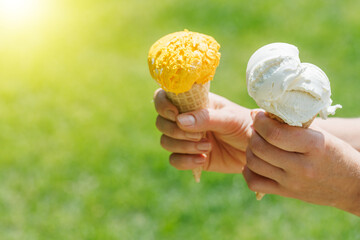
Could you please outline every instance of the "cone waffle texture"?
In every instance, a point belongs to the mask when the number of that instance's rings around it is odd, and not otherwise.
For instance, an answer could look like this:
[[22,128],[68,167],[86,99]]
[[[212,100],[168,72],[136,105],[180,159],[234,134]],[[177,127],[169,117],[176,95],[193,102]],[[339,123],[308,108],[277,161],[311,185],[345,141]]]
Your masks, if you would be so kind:
[[[267,112],[266,113],[269,117],[278,121],[282,123],[286,123],[283,120],[274,114]],[[317,115],[317,113],[313,118],[306,122],[302,124],[302,128],[308,128],[312,123],[315,119]],[[257,201],[258,200],[261,200],[265,195],[265,193],[257,192],[255,192],[256,196]]]
[[[183,113],[200,109],[207,108],[209,104],[209,100],[208,95],[209,94],[210,82],[203,84],[194,84],[190,90],[186,92],[177,94],[169,92],[166,92],[168,98],[178,109],[182,113]],[[199,167],[192,170],[194,177],[196,182],[200,182],[201,173],[202,171],[202,167]]]
[[192,88],[188,91],[183,93],[176,94],[171,92],[166,92],[167,96],[175,106],[179,109],[180,113],[183,113],[200,109],[209,107],[208,106],[208,101],[209,103],[208,97],[210,82],[208,82],[204,84],[194,84]]
[[[286,123],[283,120],[274,114],[270,113],[267,112],[267,115],[271,118],[276,120],[282,123]],[[311,125],[315,118],[316,118],[317,114],[313,117],[313,118],[306,122],[302,124],[302,128],[307,128]]]

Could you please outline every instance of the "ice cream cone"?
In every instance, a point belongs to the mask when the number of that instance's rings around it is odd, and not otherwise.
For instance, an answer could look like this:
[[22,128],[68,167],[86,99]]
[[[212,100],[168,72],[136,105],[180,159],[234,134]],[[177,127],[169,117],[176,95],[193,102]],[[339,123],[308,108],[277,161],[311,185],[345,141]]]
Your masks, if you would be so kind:
[[200,109],[209,107],[208,106],[209,101],[208,98],[209,90],[210,86],[210,82],[208,82],[204,84],[194,84],[192,88],[188,91],[183,93],[176,94],[171,92],[166,92],[167,96],[171,101],[178,109],[181,113],[183,113]]
[[[316,114],[313,118],[308,121],[304,123],[302,123],[302,128],[308,128],[312,123],[315,119],[318,114]],[[278,121],[282,123],[285,123],[282,119],[274,114],[267,112],[266,113],[269,117]]]
[[[177,107],[180,113],[183,113],[209,107],[208,106],[209,101],[208,98],[210,82],[213,78],[221,56],[219,52],[220,46],[213,37],[203,34],[184,30],[184,31],[172,33],[165,36],[154,43],[149,50],[148,63],[151,76],[156,80],[165,91],[169,100]],[[200,182],[202,168],[198,167],[192,171],[196,182]],[[206,132],[203,136],[206,137]]]
[[[249,95],[254,99],[260,108],[264,109],[268,116],[281,122],[293,126],[308,128],[319,113],[321,118],[326,119],[329,114],[334,115],[336,110],[342,106],[338,104],[332,107],[330,82],[326,74],[320,68],[313,64],[301,62],[298,48],[293,45],[285,43],[271,43],[260,48],[250,57],[246,71],[247,86]],[[257,192],[256,197],[258,201],[266,194]]]
[[[200,109],[207,108],[209,104],[208,93],[209,95],[210,82],[203,84],[194,84],[192,88],[188,91],[183,93],[176,94],[171,92],[166,92],[168,98],[178,109],[180,113],[188,112]],[[200,182],[201,173],[202,171],[202,167],[199,167],[192,170],[194,178],[196,182]],[[207,137],[205,132],[203,137]]]

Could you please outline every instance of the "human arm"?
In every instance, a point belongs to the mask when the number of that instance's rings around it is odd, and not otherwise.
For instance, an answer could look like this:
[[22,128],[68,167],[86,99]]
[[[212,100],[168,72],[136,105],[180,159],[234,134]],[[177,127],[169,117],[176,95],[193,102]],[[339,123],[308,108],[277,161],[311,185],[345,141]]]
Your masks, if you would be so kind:
[[335,136],[343,140],[348,143],[352,146],[359,151],[360,151],[360,118],[330,118],[326,120],[325,120],[318,118],[315,120],[313,124],[321,128]]
[[308,202],[316,204],[332,206],[360,216],[360,153],[349,144],[320,128],[310,129],[289,126],[278,122],[266,116],[263,111],[253,115],[254,121],[253,130],[246,153],[247,159],[247,164],[243,173],[250,189],[254,191],[279,195],[287,197],[296,198]]
[[[156,123],[157,128],[162,132],[161,143],[164,149],[172,152],[169,158],[171,165],[180,170],[186,170],[204,166],[204,170],[228,173],[243,173],[250,189],[254,191],[281,195],[287,197],[297,198],[312,203],[333,206],[360,216],[360,153],[344,141],[321,129],[318,123],[313,129],[304,129],[283,124],[271,119],[260,113],[252,122],[250,116],[250,110],[242,107],[214,94],[210,94],[210,108],[185,114],[179,114],[175,106],[169,102],[164,91],[159,89],[155,92],[154,101],[158,115]],[[181,116],[190,116],[194,117],[190,125],[181,123]],[[198,144],[206,143],[211,147],[206,150],[199,150]],[[207,131],[207,139],[201,139],[202,132]],[[246,157],[248,162],[243,172]]]

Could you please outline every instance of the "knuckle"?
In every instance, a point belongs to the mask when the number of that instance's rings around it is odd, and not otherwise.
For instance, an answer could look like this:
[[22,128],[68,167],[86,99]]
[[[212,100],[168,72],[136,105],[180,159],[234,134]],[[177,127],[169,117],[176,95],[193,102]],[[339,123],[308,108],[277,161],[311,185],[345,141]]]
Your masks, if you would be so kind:
[[279,140],[281,135],[281,129],[277,127],[273,127],[275,128],[270,128],[266,133],[266,137],[271,141],[275,141],[275,142]]
[[197,111],[195,115],[194,113],[195,120],[196,118],[196,123],[207,124],[210,120],[210,118],[209,113],[207,109],[204,109]]
[[162,118],[159,114],[156,119],[156,120],[155,124],[158,130],[161,131],[162,131]]
[[246,162],[247,160],[246,165],[251,169],[253,169],[254,165],[257,165],[253,162],[255,162],[255,157],[249,148],[246,152]]
[[153,98],[155,102],[158,100],[160,94],[163,90],[161,88],[157,88],[159,89],[155,90],[153,97]]
[[303,171],[303,173],[302,171],[304,177],[311,180],[312,179],[314,179],[316,175],[316,172],[312,164],[308,164],[304,166]]
[[178,144],[176,145],[176,149],[175,151],[179,153],[185,153],[189,152],[187,146],[184,144]]
[[176,129],[172,126],[168,125],[166,128],[166,134],[171,137],[175,137],[177,132]]
[[163,134],[160,139],[160,145],[163,147],[161,148],[167,149],[167,137]]
[[174,156],[172,153],[169,157],[169,161],[170,165],[174,166],[174,163],[175,159],[174,161]]
[[155,92],[154,99],[154,103],[156,112],[163,116],[165,111],[165,108],[168,106],[166,98],[166,95],[164,91],[165,90],[159,89]]
[[181,133],[174,123],[173,124],[159,115],[158,116],[156,120],[156,126],[159,131],[168,136],[171,137],[178,139],[181,137]]
[[169,158],[169,161],[172,166],[178,170],[184,170],[189,169],[189,168],[186,163],[187,161],[186,156],[180,154],[174,153],[172,153]]
[[256,153],[257,152],[262,152],[263,150],[263,148],[264,140],[256,134],[253,134],[253,135],[250,140],[249,146],[252,151]]
[[310,145],[309,148],[310,149],[312,150],[308,151],[309,153],[310,151],[314,154],[318,154],[321,155],[323,153],[323,149],[322,148],[318,143],[314,142],[314,144]]
[[180,152],[190,154],[197,152],[196,143],[192,142],[188,142],[188,141],[178,145],[178,148]]
[[313,153],[318,154],[323,154],[323,153],[325,149],[323,141],[319,141],[316,139],[314,139],[314,140],[310,142],[310,146],[312,150]]
[[247,182],[248,188],[252,191],[257,191],[259,190],[259,186],[258,182],[253,179],[252,179]]
[[175,155],[173,154],[172,153],[169,157],[169,161],[170,165],[176,168],[176,169],[180,169],[179,168],[178,164],[175,163],[177,162],[176,159],[177,159]]

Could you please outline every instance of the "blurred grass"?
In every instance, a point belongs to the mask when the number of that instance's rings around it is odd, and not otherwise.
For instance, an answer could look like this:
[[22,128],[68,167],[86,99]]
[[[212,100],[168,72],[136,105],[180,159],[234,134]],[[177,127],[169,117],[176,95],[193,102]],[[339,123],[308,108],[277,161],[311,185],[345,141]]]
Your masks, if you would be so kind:
[[160,134],[154,127],[155,115],[151,96],[157,87],[148,72],[146,58],[150,45],[163,35],[186,28],[214,36],[221,45],[222,58],[211,90],[249,108],[257,107],[247,94],[245,79],[246,64],[251,54],[262,45],[275,41],[288,42],[299,46],[302,61],[314,63],[324,69],[331,81],[334,102],[344,106],[336,115],[342,117],[358,117],[360,113],[359,104],[360,46],[358,42],[360,31],[359,1],[235,1],[195,1],[185,0],[178,2],[168,0],[53,1],[44,20],[39,23],[21,28],[0,25],[0,239],[276,239],[358,239],[360,223],[357,217],[328,207],[317,206],[275,196],[268,196],[260,202],[254,201],[254,194],[248,190],[241,176],[212,173],[204,173],[202,183],[194,184],[190,172],[180,172],[170,167],[167,161],[168,155],[158,144]]

